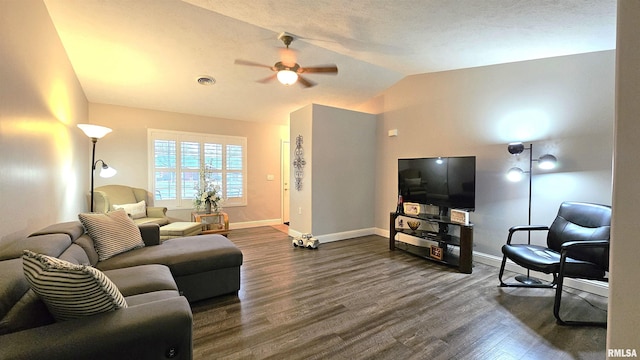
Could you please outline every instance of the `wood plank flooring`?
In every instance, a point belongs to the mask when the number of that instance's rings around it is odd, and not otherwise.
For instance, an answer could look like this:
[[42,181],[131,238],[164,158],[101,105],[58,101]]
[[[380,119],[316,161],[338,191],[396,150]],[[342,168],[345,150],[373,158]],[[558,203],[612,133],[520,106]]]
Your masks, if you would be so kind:
[[[552,312],[554,291],[546,289],[499,288],[497,275],[499,269],[476,263],[472,274],[468,275],[398,250],[389,252],[387,239],[375,235],[323,244],[316,250],[293,248],[287,234],[270,227],[233,230],[228,237],[243,251],[242,281],[240,293],[193,304],[194,322],[194,359],[605,359],[606,330],[601,328],[577,328],[556,325]],[[571,316],[589,316],[599,319],[606,319],[606,299],[588,293],[564,293],[563,309]]]

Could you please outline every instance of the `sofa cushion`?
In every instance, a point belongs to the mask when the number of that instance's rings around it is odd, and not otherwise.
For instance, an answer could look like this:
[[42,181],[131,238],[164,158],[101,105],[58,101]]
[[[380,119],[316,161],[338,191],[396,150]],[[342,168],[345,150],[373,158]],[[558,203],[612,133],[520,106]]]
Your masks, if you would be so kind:
[[99,262],[96,267],[103,270],[122,268],[143,264],[163,264],[169,267],[174,277],[189,275],[218,269],[238,267],[242,264],[243,260],[242,252],[228,239],[221,235],[213,234],[211,235],[201,235],[190,237],[169,239],[158,245],[130,251],[104,261]]
[[128,297],[134,295],[158,291],[171,290],[177,291],[178,288],[168,267],[164,265],[155,264],[151,264],[104,271],[104,273],[117,287],[124,297]]
[[73,264],[81,265],[85,265],[92,266],[89,258],[87,254],[82,247],[75,243],[72,243],[61,255],[57,257],[62,260],[67,261]]
[[158,291],[128,296],[125,298],[130,308],[135,306],[147,304],[151,302],[160,301],[167,299],[181,296],[178,290],[160,290]]
[[77,265],[52,257],[25,250],[23,257],[23,267],[25,276],[31,287],[43,300],[54,317],[58,322],[128,307],[126,301],[115,285],[100,271],[89,266]]
[[85,233],[85,231],[82,225],[79,221],[72,221],[66,222],[53,224],[46,227],[29,235],[31,237],[42,235],[51,234],[67,234],[71,239],[73,241],[78,238]]
[[66,234],[47,234],[37,236],[29,237],[22,239],[18,239],[13,241],[5,247],[2,248],[0,252],[0,260],[13,259],[22,257],[24,250],[31,250],[31,251],[47,255],[57,257],[65,251],[71,244],[71,238]]
[[89,264],[95,267],[99,260],[99,256],[95,248],[94,242],[89,235],[85,233],[85,234],[75,240],[75,244],[79,246],[83,249],[87,256],[89,260]]
[[123,209],[104,214],[98,213],[93,213],[79,214],[80,220],[87,230],[87,232],[94,242],[94,245],[101,261],[108,259],[118,254],[132,250],[137,248],[144,247],[144,243],[137,225],[129,218]]
[[124,209],[127,214],[133,219],[138,219],[143,218],[147,216],[146,209],[146,202],[143,200],[139,202],[132,204],[112,204],[113,210],[117,210]]
[[20,258],[11,260],[0,261],[0,335],[9,331],[5,330],[7,326],[5,319],[6,315],[10,312],[13,307],[29,289],[29,285],[22,275],[22,266]]

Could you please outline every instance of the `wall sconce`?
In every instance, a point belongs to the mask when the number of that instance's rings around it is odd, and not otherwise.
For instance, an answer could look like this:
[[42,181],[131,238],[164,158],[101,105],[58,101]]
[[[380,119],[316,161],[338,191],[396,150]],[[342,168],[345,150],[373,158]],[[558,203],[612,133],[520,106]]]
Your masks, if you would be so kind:
[[114,176],[117,172],[115,169],[110,167],[101,159],[95,160],[95,149],[97,141],[112,131],[110,128],[96,125],[86,124],[80,124],[76,125],[92,140],[92,159],[91,161],[92,165],[91,174],[90,211],[94,212],[94,175],[98,162],[102,163],[100,174],[101,177],[106,178]]
[[[507,173],[507,179],[514,182],[522,180],[525,174],[529,173],[528,205],[528,225],[531,225],[531,214],[532,192],[532,166],[534,161],[538,162],[538,167],[545,170],[552,169],[557,165],[557,158],[550,154],[546,154],[537,159],[533,159],[532,152],[533,145],[531,143],[527,148],[520,142],[508,144],[508,152],[513,155],[518,155],[527,150],[529,151],[529,167],[527,172],[518,167],[511,168]],[[530,271],[528,268],[526,276],[519,275],[514,278],[521,283],[532,285],[536,284],[538,285],[543,283],[538,279],[530,277]],[[531,241],[531,234],[529,230],[528,235],[528,245]]]

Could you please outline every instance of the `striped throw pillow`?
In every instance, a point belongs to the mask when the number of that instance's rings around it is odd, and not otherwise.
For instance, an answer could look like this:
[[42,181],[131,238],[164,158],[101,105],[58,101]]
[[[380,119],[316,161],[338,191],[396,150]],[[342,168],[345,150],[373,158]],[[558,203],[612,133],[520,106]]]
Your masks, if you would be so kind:
[[89,213],[79,214],[79,218],[86,230],[88,234],[94,242],[95,247],[101,261],[108,259],[118,254],[144,246],[140,231],[137,225],[128,216],[125,210],[121,209],[104,214],[100,213]]
[[23,258],[23,268],[25,276],[34,292],[39,295],[53,316],[58,321],[63,321],[110,311],[127,307],[126,300],[114,284],[100,271],[92,267],[84,265],[77,265],[57,258],[35,253],[24,249]]

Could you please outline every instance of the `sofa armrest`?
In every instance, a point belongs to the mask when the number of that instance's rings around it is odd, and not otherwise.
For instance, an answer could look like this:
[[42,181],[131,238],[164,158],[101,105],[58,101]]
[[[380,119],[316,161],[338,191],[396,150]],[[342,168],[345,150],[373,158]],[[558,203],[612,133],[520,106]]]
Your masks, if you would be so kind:
[[152,246],[160,244],[160,236],[159,225],[154,223],[145,223],[137,225],[140,231],[141,236],[146,246]]
[[147,217],[152,218],[161,218],[166,217],[167,208],[165,207],[147,207],[146,212],[147,210]]
[[108,359],[192,359],[192,313],[186,298],[179,296],[74,320],[61,322],[0,336],[2,347],[1,359],[21,359],[42,360],[84,358],[93,360]]

